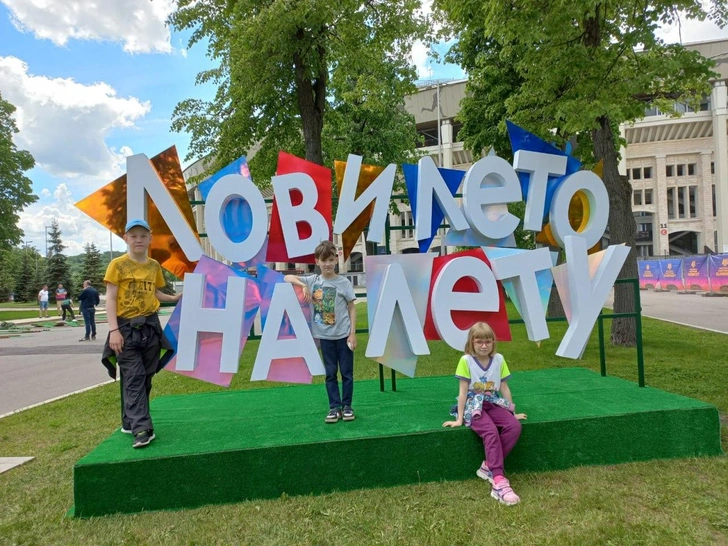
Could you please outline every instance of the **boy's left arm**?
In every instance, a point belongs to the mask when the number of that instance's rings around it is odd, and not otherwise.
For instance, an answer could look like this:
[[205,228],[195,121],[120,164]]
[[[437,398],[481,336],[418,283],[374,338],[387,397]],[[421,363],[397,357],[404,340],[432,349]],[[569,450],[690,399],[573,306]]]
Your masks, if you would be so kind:
[[161,302],[167,302],[174,303],[178,302],[181,297],[182,297],[182,293],[178,293],[173,295],[167,294],[156,289],[155,295],[157,299]]
[[356,333],[356,315],[355,300],[348,301],[348,311],[350,320],[351,328],[350,333],[348,337],[348,341],[351,346],[352,351],[356,349],[357,342]]

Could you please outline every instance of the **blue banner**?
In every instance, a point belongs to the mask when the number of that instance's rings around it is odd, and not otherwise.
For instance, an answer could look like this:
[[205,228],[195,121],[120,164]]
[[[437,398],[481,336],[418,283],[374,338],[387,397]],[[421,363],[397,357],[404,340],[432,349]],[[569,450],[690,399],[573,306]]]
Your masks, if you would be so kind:
[[677,290],[684,290],[685,287],[682,276],[682,272],[683,258],[660,259],[660,288],[664,290],[674,289]]
[[687,257],[683,259],[683,268],[682,273],[686,289],[693,290],[709,291],[710,287],[708,271],[708,256],[699,256]]
[[720,254],[718,255],[711,255],[709,261],[709,273],[711,292],[720,293],[724,293],[728,292],[728,254]]
[[660,278],[660,271],[659,262],[655,260],[638,261],[639,279],[640,289],[657,289]]

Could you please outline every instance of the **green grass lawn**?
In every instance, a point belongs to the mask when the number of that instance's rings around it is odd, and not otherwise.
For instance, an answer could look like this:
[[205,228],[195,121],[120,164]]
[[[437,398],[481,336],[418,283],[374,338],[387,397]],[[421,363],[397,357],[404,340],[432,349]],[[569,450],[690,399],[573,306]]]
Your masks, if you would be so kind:
[[[12,310],[0,310],[0,322],[5,321],[10,321],[19,319],[34,318],[38,318],[38,309],[30,310],[20,310],[14,309]],[[49,311],[49,317],[54,317],[58,315],[55,309]]]
[[[0,475],[0,544],[57,544],[88,545],[111,544],[357,544],[482,544],[486,543],[583,545],[588,544],[726,544],[728,540],[728,457],[659,461],[602,467],[585,467],[555,472],[513,474],[511,482],[523,501],[516,507],[502,507],[490,498],[488,485],[474,476],[471,480],[258,501],[172,512],[157,512],[80,520],[63,517],[73,501],[72,466],[119,426],[119,385],[112,384],[0,420],[0,456],[36,456],[35,461]],[[728,367],[725,356],[726,336],[644,318],[646,385],[710,402],[721,410],[723,450],[728,450]],[[514,341],[498,345],[513,371],[579,365],[598,371],[598,345],[595,332],[582,360],[575,362],[553,356],[567,325],[550,322],[551,339],[537,344],[527,341],[524,326],[513,326]],[[417,376],[452,374],[460,354],[439,342],[430,343],[431,355],[419,359]],[[221,390],[214,386],[170,373],[161,373],[155,380],[153,396]],[[608,374],[637,381],[635,349],[607,347]],[[267,388],[266,382],[249,383],[257,341],[249,343],[231,389]],[[378,365],[364,357],[366,334],[360,334],[356,357],[356,378],[377,378]],[[260,408],[260,419],[283,419],[292,408]],[[364,304],[357,306],[359,327],[367,326]],[[457,392],[457,382],[453,379],[453,398]],[[129,476],[142,482],[145,476]]]

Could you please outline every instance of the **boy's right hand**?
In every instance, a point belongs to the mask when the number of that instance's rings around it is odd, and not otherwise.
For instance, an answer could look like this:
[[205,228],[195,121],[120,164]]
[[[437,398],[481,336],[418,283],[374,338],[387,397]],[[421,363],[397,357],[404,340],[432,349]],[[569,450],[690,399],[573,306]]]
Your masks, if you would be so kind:
[[302,287],[302,291],[303,297],[305,303],[310,303],[311,301],[311,293],[310,289],[307,285]]
[[109,342],[109,347],[118,355],[122,351],[124,342],[123,336],[119,330],[116,330],[110,333]]

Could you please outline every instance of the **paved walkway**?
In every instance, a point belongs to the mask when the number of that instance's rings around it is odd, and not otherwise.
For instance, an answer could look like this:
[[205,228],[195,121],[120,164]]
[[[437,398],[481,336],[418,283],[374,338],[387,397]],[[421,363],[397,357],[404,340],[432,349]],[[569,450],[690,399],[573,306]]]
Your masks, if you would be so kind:
[[[649,317],[720,333],[728,333],[728,297],[709,297],[703,296],[699,293],[692,294],[688,293],[683,294],[674,291],[668,292],[657,292],[648,290],[640,292],[642,316]],[[610,298],[606,304],[610,308],[612,303]]]

